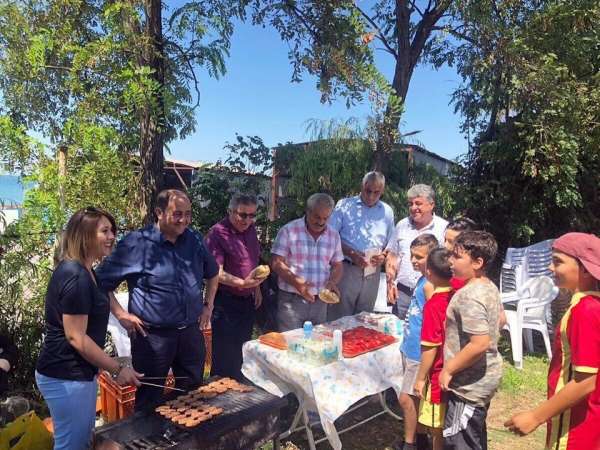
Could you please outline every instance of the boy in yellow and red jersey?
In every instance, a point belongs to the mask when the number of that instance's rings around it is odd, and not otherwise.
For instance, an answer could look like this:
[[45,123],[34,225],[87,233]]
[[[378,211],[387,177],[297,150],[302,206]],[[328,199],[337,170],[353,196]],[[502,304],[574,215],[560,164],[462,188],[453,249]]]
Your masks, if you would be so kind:
[[420,399],[418,422],[428,428],[432,437],[433,450],[443,450],[442,430],[445,414],[445,400],[439,384],[439,374],[442,370],[444,361],[443,348],[445,337],[445,328],[446,310],[454,292],[451,283],[452,273],[449,260],[451,252],[444,248],[439,248],[431,251],[427,257],[426,278],[434,287],[433,294],[425,304],[423,312],[423,323],[421,331],[421,361],[414,388],[415,392]]
[[548,400],[531,410],[517,414],[504,424],[518,435],[525,435],[533,431],[544,422],[548,422],[546,450],[600,450],[600,385],[597,381],[600,367],[600,268],[600,238],[592,234],[578,233],[567,233],[554,242],[551,268],[558,286],[574,292],[569,308],[564,315],[556,331],[553,354],[548,377]]

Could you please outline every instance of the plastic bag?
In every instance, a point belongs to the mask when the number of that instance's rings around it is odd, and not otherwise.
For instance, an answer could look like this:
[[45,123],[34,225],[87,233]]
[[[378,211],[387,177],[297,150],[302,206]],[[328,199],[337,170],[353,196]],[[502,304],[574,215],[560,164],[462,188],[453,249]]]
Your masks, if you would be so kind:
[[40,450],[52,450],[53,444],[53,439],[51,434],[46,428],[43,423],[33,410],[20,416],[4,428],[0,430],[0,450],[29,450],[33,449]]

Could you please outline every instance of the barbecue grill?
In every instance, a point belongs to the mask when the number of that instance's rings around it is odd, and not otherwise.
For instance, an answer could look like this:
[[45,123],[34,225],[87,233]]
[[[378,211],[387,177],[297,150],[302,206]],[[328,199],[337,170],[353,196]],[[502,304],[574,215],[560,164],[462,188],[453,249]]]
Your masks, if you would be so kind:
[[164,418],[154,411],[138,412],[128,418],[102,426],[95,430],[96,450],[166,450],[176,449],[181,450],[204,449],[215,450],[254,449],[270,440],[274,440],[274,448],[278,448],[276,438],[280,431],[279,427],[280,409],[288,404],[286,399],[277,397],[259,388],[245,394],[230,390],[213,398],[202,401],[210,405],[223,408],[223,412],[210,420],[192,428],[180,426]]

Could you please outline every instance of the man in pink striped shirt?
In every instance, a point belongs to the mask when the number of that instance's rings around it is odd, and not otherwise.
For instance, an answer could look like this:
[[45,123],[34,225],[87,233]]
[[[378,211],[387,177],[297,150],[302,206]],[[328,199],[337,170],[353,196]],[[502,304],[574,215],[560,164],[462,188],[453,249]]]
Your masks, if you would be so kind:
[[318,293],[325,288],[340,294],[337,286],[342,276],[343,266],[342,267],[343,255],[339,233],[327,224],[335,204],[329,194],[317,193],[308,197],[305,216],[290,222],[280,229],[271,250],[272,256],[272,268],[277,273],[279,286],[277,320],[279,331],[285,331],[301,327],[304,321],[309,320],[315,324],[325,322],[327,315],[327,305],[318,298]]

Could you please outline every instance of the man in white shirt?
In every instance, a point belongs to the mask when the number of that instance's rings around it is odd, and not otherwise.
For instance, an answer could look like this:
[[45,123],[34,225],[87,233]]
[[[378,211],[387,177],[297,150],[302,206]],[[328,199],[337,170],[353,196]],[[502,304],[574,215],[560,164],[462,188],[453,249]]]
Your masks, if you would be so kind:
[[337,304],[328,305],[327,321],[365,311],[373,311],[379,285],[381,268],[385,260],[385,249],[393,235],[394,229],[394,214],[392,208],[380,199],[385,189],[385,178],[383,174],[374,171],[368,173],[363,177],[360,195],[341,199],[337,204],[329,221],[329,225],[340,234],[344,259],[343,275],[339,285],[342,300]]
[[393,237],[389,242],[387,247],[388,255],[386,262],[386,273],[388,292],[388,301],[394,305],[393,312],[403,320],[405,317],[415,285],[421,274],[413,269],[410,256],[410,244],[418,236],[425,233],[433,234],[440,243],[444,243],[444,233],[448,222],[433,213],[435,206],[435,194],[431,186],[423,184],[415,184],[407,192],[409,216],[399,221],[395,229]]

